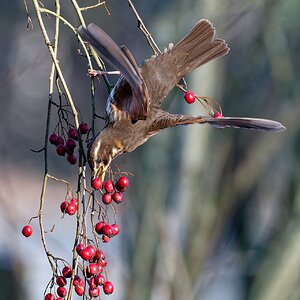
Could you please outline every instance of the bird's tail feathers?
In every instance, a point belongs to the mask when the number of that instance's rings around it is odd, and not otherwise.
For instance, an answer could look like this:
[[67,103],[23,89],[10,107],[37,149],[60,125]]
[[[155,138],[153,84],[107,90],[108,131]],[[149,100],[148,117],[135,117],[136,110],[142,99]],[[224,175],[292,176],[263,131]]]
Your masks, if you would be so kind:
[[205,123],[207,123],[217,128],[223,129],[228,127],[239,128],[252,129],[256,130],[269,131],[282,131],[286,129],[282,124],[276,121],[266,119],[254,118],[231,117],[219,117],[217,118],[205,118],[204,124]]
[[225,40],[215,38],[215,29],[210,21],[202,19],[193,27],[189,33],[185,36],[170,50],[173,56],[177,58],[178,68],[178,77],[182,77],[189,73],[198,67],[216,58],[226,55],[230,50]]

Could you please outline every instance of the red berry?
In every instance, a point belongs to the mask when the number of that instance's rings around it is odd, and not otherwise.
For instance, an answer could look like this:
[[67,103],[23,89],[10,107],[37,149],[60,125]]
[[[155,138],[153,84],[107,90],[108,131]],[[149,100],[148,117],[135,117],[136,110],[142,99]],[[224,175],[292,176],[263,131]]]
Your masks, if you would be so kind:
[[74,149],[76,147],[76,143],[73,139],[69,138],[66,142],[65,146],[67,147],[65,148]]
[[76,250],[77,254],[79,254],[80,255],[82,250],[86,249],[85,248],[84,244],[81,243],[76,246]]
[[70,278],[72,275],[72,271],[71,267],[67,266],[66,266],[62,269],[62,273],[65,278]]
[[66,209],[66,213],[70,215],[74,215],[75,214],[77,210],[77,206],[75,204],[72,203],[68,204],[68,205]]
[[102,240],[104,243],[108,243],[110,241],[110,237],[106,235],[104,235],[102,236]]
[[90,263],[87,267],[87,272],[92,275],[95,275],[99,273],[99,271],[98,264],[94,263]]
[[84,294],[85,290],[84,285],[76,285],[75,287],[75,291],[77,295],[82,296]]
[[65,147],[65,152],[69,155],[73,154],[74,153],[74,149],[72,149]]
[[66,285],[67,281],[65,277],[63,276],[58,276],[56,279],[56,283],[60,286],[62,287]]
[[123,176],[121,176],[118,180],[117,182],[119,186],[125,189],[126,188],[129,186],[129,181],[127,177]]
[[108,193],[104,193],[106,194],[103,194],[102,198],[102,202],[107,205],[111,203],[112,201],[112,194]]
[[96,264],[98,265],[98,273],[102,273],[104,269],[104,268],[101,263]]
[[76,130],[77,129],[72,128],[70,129],[69,129],[68,133],[68,137],[75,140],[78,140],[78,134]]
[[91,289],[92,288],[96,288],[97,286],[97,284],[95,280],[95,279],[94,275],[93,277],[91,277],[89,281],[88,282],[88,283]]
[[95,279],[95,283],[98,285],[103,285],[105,281],[105,277],[101,274],[94,276]]
[[113,230],[113,231],[112,235],[115,236],[119,234],[120,230],[120,226],[117,224],[112,224],[111,226]]
[[63,137],[59,136],[58,137],[58,143],[57,141],[58,145],[64,145],[65,141]]
[[50,293],[46,294],[44,299],[47,300],[55,300],[56,298],[54,294]]
[[123,197],[122,193],[118,192],[114,192],[112,195],[112,199],[117,203],[119,204],[120,203],[123,201]]
[[90,249],[86,248],[84,248],[80,253],[80,257],[81,255],[82,259],[87,261],[88,260],[92,258],[92,255]]
[[31,236],[33,231],[32,232],[32,227],[29,225],[27,225],[23,227],[22,232],[23,236],[28,237],[30,237]]
[[222,118],[223,116],[221,113],[218,112],[214,113],[213,119],[214,118]]
[[95,230],[98,234],[102,234],[103,233],[102,230],[103,226],[107,224],[104,222],[98,222],[98,224],[97,222],[95,226]]
[[79,129],[82,134],[86,134],[88,132],[89,128],[87,123],[82,123],[79,125]]
[[107,224],[103,226],[102,231],[103,234],[109,237],[113,235],[113,229],[111,225]]
[[89,288],[89,295],[92,297],[98,297],[100,293],[100,289],[97,287],[95,288]]
[[105,255],[104,251],[100,250],[98,250],[99,257],[102,261],[103,260],[105,259]]
[[125,188],[121,187],[117,181],[115,184],[115,186],[116,190],[122,193],[125,191]]
[[68,162],[72,165],[76,164],[77,160],[77,156],[74,154],[69,154],[67,157]]
[[65,147],[64,146],[60,144],[60,146],[59,144],[56,148],[56,151],[59,156],[64,156],[66,151],[65,152]]
[[100,264],[104,267],[108,266],[107,265],[107,261],[104,259],[102,260],[101,260]]
[[63,297],[63,298],[67,295],[67,291],[65,287],[60,286],[60,287],[57,288],[57,292],[58,296]]
[[62,213],[65,213],[67,208],[69,204],[67,201],[63,201],[60,205],[60,209]]
[[102,184],[103,184],[101,179],[99,178],[95,178],[92,180],[92,184],[91,184],[94,189],[97,190],[101,189],[102,188]]
[[104,293],[108,295],[113,293],[114,289],[114,288],[113,284],[109,281],[106,281],[103,286],[103,289]]
[[77,275],[76,274],[73,281],[73,285],[76,286],[84,286],[84,280]]
[[86,247],[90,252],[91,256],[92,259],[94,257],[96,253],[96,248],[95,250],[94,246],[90,245]]
[[58,144],[58,137],[59,139],[58,135],[57,135],[54,133],[50,135],[49,138],[49,142],[52,144],[57,146]]
[[104,189],[107,191],[105,192],[112,193],[114,190],[114,185],[112,181],[110,180],[106,181],[104,184]]
[[78,199],[76,198],[72,198],[70,201],[70,203],[75,205],[77,209],[78,205]]
[[194,103],[196,98],[195,99],[195,94],[193,92],[189,91],[185,93],[184,98],[187,103],[190,104]]

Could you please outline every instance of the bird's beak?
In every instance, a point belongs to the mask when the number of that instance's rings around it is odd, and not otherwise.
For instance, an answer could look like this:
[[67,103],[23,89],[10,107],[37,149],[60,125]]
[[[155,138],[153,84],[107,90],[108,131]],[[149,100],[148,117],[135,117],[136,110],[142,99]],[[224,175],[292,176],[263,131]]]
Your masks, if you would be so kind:
[[103,181],[104,181],[106,170],[107,172],[107,167],[106,167],[102,164],[100,163],[98,167],[98,169],[97,167],[94,171],[94,176],[95,178],[99,178]]
[[103,165],[101,164],[99,164],[98,168],[95,168],[94,173],[94,177],[97,178],[101,178],[102,182],[103,181],[105,174],[105,172],[103,172]]

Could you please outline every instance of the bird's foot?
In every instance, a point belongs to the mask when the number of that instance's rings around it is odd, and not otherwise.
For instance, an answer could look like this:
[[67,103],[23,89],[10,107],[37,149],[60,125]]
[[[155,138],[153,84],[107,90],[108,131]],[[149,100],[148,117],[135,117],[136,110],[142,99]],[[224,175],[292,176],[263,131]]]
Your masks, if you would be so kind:
[[88,76],[93,77],[97,77],[103,75],[120,75],[120,71],[105,71],[95,70],[89,69],[88,72]]

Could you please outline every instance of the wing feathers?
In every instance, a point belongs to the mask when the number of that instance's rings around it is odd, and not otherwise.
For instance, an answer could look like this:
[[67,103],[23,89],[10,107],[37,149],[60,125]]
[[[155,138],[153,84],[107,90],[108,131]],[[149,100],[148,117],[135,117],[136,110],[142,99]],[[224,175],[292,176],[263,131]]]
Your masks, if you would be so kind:
[[[82,38],[90,43],[100,54],[107,61],[115,68],[120,71],[123,76],[129,84],[132,90],[132,97],[128,98],[124,97],[127,101],[131,101],[130,105],[121,103],[114,103],[118,106],[122,107],[126,106],[131,108],[128,112],[129,116],[133,119],[146,119],[148,109],[147,100],[145,96],[145,86],[139,72],[137,65],[133,56],[129,50],[124,46],[120,49],[112,39],[100,28],[94,24],[89,24],[86,29],[80,25],[78,31]],[[114,100],[122,102],[122,97]]]

